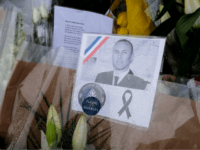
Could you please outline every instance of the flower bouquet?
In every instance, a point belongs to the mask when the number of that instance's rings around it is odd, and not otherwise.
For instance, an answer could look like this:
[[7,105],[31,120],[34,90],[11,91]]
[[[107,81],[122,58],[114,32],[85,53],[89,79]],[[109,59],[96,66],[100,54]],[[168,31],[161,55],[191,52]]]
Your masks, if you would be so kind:
[[39,7],[33,7],[35,6],[33,1],[31,2],[33,2],[32,6],[33,6],[32,16],[33,30],[32,37],[32,41],[37,44],[39,44],[45,46],[52,46],[53,31],[53,24],[51,12],[51,7],[46,7],[45,3],[42,3]]
[[[46,138],[49,148],[54,148],[71,149],[73,145],[77,148],[77,138],[79,138],[79,132],[82,132],[82,128],[76,130],[78,119],[82,114],[71,110],[71,97],[76,70],[59,67],[55,61],[56,52],[52,53],[52,50],[40,45],[25,42],[22,46],[24,49],[20,51],[10,79],[6,88],[1,107],[0,116],[0,134],[5,140],[6,146],[0,148],[21,149],[25,148],[30,149],[38,149],[43,148],[43,142],[46,140],[41,140],[41,136]],[[87,146],[91,144],[98,148],[108,148],[107,141],[109,138],[111,133],[109,125],[109,122],[103,118],[87,117],[87,124],[85,121],[84,134],[84,138],[87,134]],[[73,140],[73,135],[76,137]],[[84,147],[85,143],[81,146]],[[51,144],[55,142],[57,144]],[[55,127],[55,132],[53,132]],[[74,144],[72,144],[74,140]]]
[[[60,67],[55,60],[57,50],[53,54],[51,48],[46,46],[50,44],[51,39],[45,39],[40,37],[50,35],[47,31],[48,26],[44,20],[40,20],[42,13],[47,14],[44,8],[44,5],[40,6],[33,10],[34,31],[33,37],[31,42],[22,42],[19,47],[19,52],[16,63],[14,63],[12,72],[10,72],[11,77],[7,79],[8,83],[5,87],[5,91],[2,102],[0,112],[0,135],[5,141],[5,145],[0,145],[0,148],[17,149],[89,149],[126,149],[169,148],[199,148],[200,132],[200,126],[199,122],[200,114],[200,104],[189,97],[182,98],[171,96],[158,90],[156,94],[150,125],[148,129],[136,126],[133,126],[117,122],[108,118],[97,117],[95,116],[91,117],[71,109],[71,104],[73,100],[71,99],[76,71],[72,69]],[[182,10],[187,1],[185,0],[185,4],[174,0],[163,1],[163,7],[158,7],[154,10],[159,10],[159,15],[153,11],[156,1],[139,2],[138,6],[133,6],[131,1],[126,0],[126,7],[121,14],[121,9],[125,7],[123,1],[118,14],[114,12],[115,6],[117,11],[116,1],[111,8],[112,13],[116,15],[116,25],[115,23],[116,32],[120,32],[131,35],[133,34],[167,36],[175,27],[175,45],[167,45],[180,48],[180,67],[174,72],[181,76],[185,75],[190,76],[194,75],[194,67],[199,65],[198,57],[199,46],[198,37],[199,29],[193,26],[199,16],[199,8],[191,14],[184,14]],[[14,32],[12,35],[20,38],[17,40],[12,39],[12,43],[16,44],[24,34],[23,32]],[[137,22],[132,13],[132,8],[134,8],[134,15],[138,9],[141,19]],[[175,83],[176,77],[165,76],[165,80],[169,79]],[[175,89],[184,91],[186,86],[173,86],[173,88],[180,87]],[[40,26],[45,28],[42,36],[40,36]],[[19,26],[19,30],[24,27],[15,22],[14,27]],[[161,23],[153,24],[155,20],[162,19]],[[9,66],[12,66],[12,62],[9,58]],[[189,49],[194,49],[190,55]],[[167,61],[174,63],[171,58]],[[141,27],[141,23],[148,23]],[[0,41],[5,45],[4,39]],[[168,10],[168,14],[162,17]],[[39,10],[41,6],[41,14]],[[24,20],[19,19],[19,22]]]

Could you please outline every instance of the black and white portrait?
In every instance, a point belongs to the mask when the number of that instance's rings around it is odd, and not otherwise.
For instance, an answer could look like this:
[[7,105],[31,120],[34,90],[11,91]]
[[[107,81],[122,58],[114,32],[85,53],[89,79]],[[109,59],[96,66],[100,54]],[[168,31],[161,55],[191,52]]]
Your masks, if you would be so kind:
[[142,78],[135,76],[131,69],[130,70],[130,65],[133,61],[134,57],[134,49],[132,44],[128,40],[124,39],[117,41],[114,46],[112,52],[112,59],[113,71],[99,73],[96,78],[95,81],[96,82],[106,84],[110,84],[110,85],[126,87],[131,88],[140,89],[144,90],[149,82],[142,79]]
[[[146,39],[131,39],[119,37],[115,38],[110,37],[105,44],[101,46],[97,52],[84,64],[83,69],[88,71],[82,72],[82,80],[89,80],[93,81],[97,83],[110,85],[114,86],[125,87],[134,89],[145,90],[149,86],[150,86],[153,75],[153,72],[155,69],[159,45],[159,41],[153,40],[150,41]],[[92,43],[93,39],[88,38],[88,43],[87,41],[88,47]]]

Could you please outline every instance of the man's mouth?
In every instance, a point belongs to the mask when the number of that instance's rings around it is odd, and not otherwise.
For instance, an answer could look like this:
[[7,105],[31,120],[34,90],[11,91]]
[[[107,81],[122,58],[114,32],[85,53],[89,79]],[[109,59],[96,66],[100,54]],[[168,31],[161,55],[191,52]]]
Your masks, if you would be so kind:
[[122,62],[117,62],[117,64],[122,64]]

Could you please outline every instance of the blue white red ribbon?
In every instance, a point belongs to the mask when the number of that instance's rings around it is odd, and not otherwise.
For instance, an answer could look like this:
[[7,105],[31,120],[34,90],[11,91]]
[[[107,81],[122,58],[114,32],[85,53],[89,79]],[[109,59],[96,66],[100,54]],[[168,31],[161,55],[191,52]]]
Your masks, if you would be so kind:
[[109,37],[98,36],[86,50],[85,49],[84,56],[83,65],[96,53],[99,49],[109,38]]

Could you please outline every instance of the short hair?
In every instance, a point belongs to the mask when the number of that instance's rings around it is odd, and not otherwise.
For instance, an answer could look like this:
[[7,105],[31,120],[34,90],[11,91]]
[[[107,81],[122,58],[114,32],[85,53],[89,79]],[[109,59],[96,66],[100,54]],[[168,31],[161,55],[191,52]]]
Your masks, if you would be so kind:
[[133,54],[133,46],[131,42],[125,39],[120,39],[122,40],[118,40],[115,44],[119,43],[120,42],[126,42],[130,44],[131,48],[131,54]]

